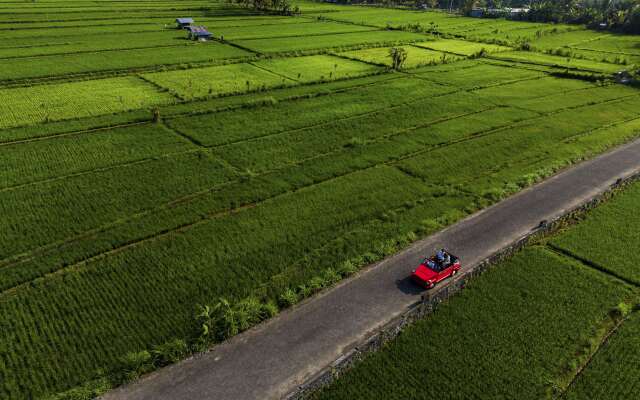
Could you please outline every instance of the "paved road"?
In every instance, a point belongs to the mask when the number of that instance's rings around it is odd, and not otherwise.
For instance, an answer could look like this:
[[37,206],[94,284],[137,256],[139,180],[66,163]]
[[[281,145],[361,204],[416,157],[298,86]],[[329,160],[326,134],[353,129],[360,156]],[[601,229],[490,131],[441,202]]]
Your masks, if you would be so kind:
[[572,168],[417,243],[407,250],[381,262],[323,294],[287,311],[265,324],[238,336],[203,355],[163,369],[135,383],[118,389],[104,396],[104,400],[188,400],[211,399],[219,400],[272,399],[281,397],[337,359],[342,353],[403,312],[420,298],[420,292],[405,279],[422,255],[444,245],[460,256],[466,269],[527,234],[543,220],[551,220],[578,206],[604,191],[619,178],[640,172],[640,139],[592,160]]

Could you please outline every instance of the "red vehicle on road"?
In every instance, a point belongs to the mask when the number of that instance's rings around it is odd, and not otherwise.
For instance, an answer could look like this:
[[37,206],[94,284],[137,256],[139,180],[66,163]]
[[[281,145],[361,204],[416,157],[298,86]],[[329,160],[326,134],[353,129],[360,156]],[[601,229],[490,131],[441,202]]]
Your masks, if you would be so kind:
[[459,258],[453,255],[444,249],[442,249],[435,255],[423,259],[420,265],[413,271],[411,276],[414,281],[427,289],[431,289],[439,282],[447,278],[455,275],[460,270],[461,266]]

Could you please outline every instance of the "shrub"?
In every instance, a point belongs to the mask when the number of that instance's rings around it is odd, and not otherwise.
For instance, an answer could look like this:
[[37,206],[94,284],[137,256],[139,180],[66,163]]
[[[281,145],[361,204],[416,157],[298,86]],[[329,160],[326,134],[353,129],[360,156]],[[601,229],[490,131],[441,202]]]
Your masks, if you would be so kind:
[[325,286],[329,286],[336,283],[340,281],[342,277],[341,276],[337,271],[332,268],[329,268],[324,271],[323,275],[323,279],[325,282]]
[[262,305],[262,311],[263,319],[267,319],[273,317],[278,314],[279,310],[278,306],[275,302],[271,301],[268,302],[263,304]]
[[86,383],[82,385],[54,395],[46,398],[48,400],[90,400],[105,393],[110,390],[112,386],[108,379],[103,377]]
[[609,313],[612,318],[617,320],[625,317],[631,313],[633,309],[633,305],[622,302],[615,307]]
[[232,308],[236,314],[236,318],[238,322],[239,331],[245,330],[258,323],[264,319],[263,308],[263,304],[257,299],[253,297],[245,299]]
[[139,352],[130,352],[120,359],[120,367],[121,375],[118,376],[119,380],[128,381],[136,379],[143,374],[152,371],[154,367],[151,354],[147,349]]
[[327,286],[327,282],[325,280],[322,276],[314,276],[309,282],[308,286],[310,293],[308,294],[312,294],[319,291],[326,286]]
[[291,288],[287,288],[279,297],[279,303],[281,307],[289,307],[297,303],[299,300],[298,294],[293,290]]
[[188,353],[188,347],[185,341],[180,339],[176,339],[160,345],[155,346],[151,352],[153,359],[153,364],[156,366],[163,366],[174,363],[185,357]]
[[351,275],[358,271],[358,267],[353,264],[350,260],[347,260],[340,265],[337,270],[337,273],[341,275],[342,277],[346,277]]
[[299,299],[303,299],[309,296],[313,293],[313,289],[308,286],[303,284],[298,286],[297,291]]

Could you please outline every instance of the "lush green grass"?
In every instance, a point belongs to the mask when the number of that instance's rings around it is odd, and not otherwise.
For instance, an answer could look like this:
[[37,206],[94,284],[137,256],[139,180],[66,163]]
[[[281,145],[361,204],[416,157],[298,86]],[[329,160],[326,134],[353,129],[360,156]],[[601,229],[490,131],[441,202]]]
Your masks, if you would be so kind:
[[[103,336],[125,328],[113,324],[114,312],[136,321],[134,338],[105,342],[98,357],[89,350],[62,350],[72,342],[57,342],[56,354],[65,354],[65,370],[79,368],[72,380],[52,374],[47,378],[74,384],[91,375],[87,365],[110,366],[120,354],[141,348],[139,343],[158,343],[171,337],[187,335],[193,304],[220,296],[241,297],[254,293],[276,296],[285,286],[301,283],[324,268],[333,266],[350,257],[372,251],[388,238],[413,232],[426,232],[527,183],[528,176],[550,165],[563,165],[576,156],[599,150],[636,134],[617,125],[607,133],[589,135],[581,130],[625,117],[638,107],[589,106],[578,112],[573,110],[541,127],[536,113],[492,105],[487,99],[501,100],[497,95],[480,91],[445,94],[452,89],[425,80],[431,74],[443,79],[458,74],[454,69],[389,80],[372,79],[369,84],[331,95],[282,102],[266,106],[171,120],[172,126],[193,136],[201,128],[185,129],[192,120],[199,120],[202,127],[220,127],[217,134],[196,137],[201,142],[224,140],[225,132],[238,143],[216,149],[214,159],[204,153],[164,157],[134,166],[103,171],[5,192],[2,205],[17,210],[5,223],[10,227],[2,270],[2,287],[8,288],[132,242],[186,226],[191,226],[78,266],[60,275],[60,284],[53,276],[45,278],[46,297],[35,299],[36,293],[28,284],[3,295],[8,301],[15,296],[62,307],[58,296],[80,294],[87,284],[103,292],[116,275],[131,276],[129,285],[118,290],[122,305],[114,306],[109,299],[91,299],[94,319],[74,308],[82,305],[65,303],[63,313],[79,314],[72,336]],[[180,301],[172,294],[159,299],[145,293],[147,316],[141,318],[141,309],[125,309],[125,304],[135,303],[149,282],[166,293],[181,292]],[[39,338],[43,351],[31,354],[27,366],[43,362],[54,354]],[[552,78],[546,83],[551,93],[577,88]],[[18,370],[22,380],[38,381],[45,372]],[[15,254],[30,254],[44,245],[43,252],[16,264]],[[581,121],[573,131],[558,123],[571,117]],[[413,88],[423,99],[406,102],[406,88]],[[34,311],[30,311],[25,327],[42,318]],[[436,191],[417,178],[427,171],[426,181],[439,184]],[[240,171],[253,170],[239,177],[227,169],[229,162]],[[452,166],[451,153],[469,155],[463,160]],[[345,215],[327,218],[328,210],[345,210]],[[59,338],[59,328],[51,327],[46,334]],[[260,272],[250,261],[261,255]],[[163,315],[162,322],[151,322],[151,315]],[[459,186],[474,196],[463,195],[453,188]],[[534,98],[545,92],[539,89],[529,91]],[[186,286],[166,285],[175,281],[184,281]],[[237,276],[253,276],[250,284]],[[40,229],[25,231],[37,221]],[[275,225],[288,227],[277,235]],[[372,113],[357,119],[353,114],[366,112]],[[527,87],[517,86],[519,92],[527,93]],[[309,260],[307,254],[323,254]],[[584,115],[600,116],[585,121]],[[303,110],[318,110],[317,116]],[[257,135],[264,139],[246,140]],[[485,150],[492,147],[491,158]],[[25,314],[23,307],[14,312]],[[257,207],[242,208],[247,203]]]
[[340,79],[375,73],[379,68],[355,61],[347,60],[327,55],[318,55],[294,58],[278,59],[272,59],[251,63],[243,63],[203,68],[146,74],[141,76],[166,89],[184,99],[191,99],[199,97],[238,94],[254,91],[263,91],[269,88],[295,85],[301,83]]
[[[450,62],[460,59],[460,57],[442,52],[425,49],[409,45],[410,46],[399,46],[407,52],[407,58],[403,66],[407,68],[414,68],[419,66]],[[339,54],[347,57],[356,59],[371,63],[385,65],[390,67],[392,63],[391,57],[389,53],[391,47],[377,48],[358,50],[341,53]]]
[[[165,65],[172,65],[199,62],[216,62],[227,59],[235,59],[253,56],[250,52],[227,45],[213,42],[195,43],[183,46],[161,47],[131,50],[114,50],[83,54],[66,54],[28,58],[21,58],[0,60],[0,80],[15,80],[31,78],[42,78],[78,74],[86,74],[117,70],[125,70],[139,68],[159,68]],[[25,62],[29,62],[30,68],[24,69]]]
[[56,140],[40,141],[3,146],[0,164],[0,190],[7,187],[89,171],[132,162],[166,154],[185,152],[198,148],[184,138],[159,126],[145,125],[96,132],[92,134],[65,136]]
[[161,92],[153,86],[137,78],[127,77],[65,83],[5,89],[0,89],[0,95],[4,100],[0,105],[0,128],[5,128],[48,121],[57,121],[126,111],[141,108],[146,108],[175,101],[170,94]]
[[491,44],[470,42],[469,41],[450,39],[442,39],[433,41],[421,43],[415,43],[414,45],[430,49],[452,53],[468,56],[478,54],[482,51],[489,53],[493,53],[511,50],[511,48],[503,46]]
[[544,51],[554,51],[559,52],[573,56],[577,56],[599,61],[617,62],[636,63],[640,62],[640,55],[637,51],[640,40],[637,36],[631,35],[616,35],[600,32],[585,30],[580,30],[554,35],[546,35],[532,41],[532,45],[537,49]]
[[141,75],[146,79],[185,99],[191,99],[199,97],[235,94],[251,91],[262,90],[273,87],[291,85],[296,82],[248,63],[240,63],[227,65],[211,67],[146,74]]
[[[371,83],[328,95],[274,104],[258,111],[241,109],[194,116],[177,117],[167,121],[170,125],[207,146],[216,146],[256,138],[290,130],[301,129],[335,120],[344,119],[360,115],[364,116],[369,113],[404,104],[407,100],[405,94],[407,90],[412,90],[414,100],[418,100],[455,91],[455,89],[445,87],[426,81],[398,75],[391,80],[381,76],[364,81]],[[268,119],[262,119],[263,113],[269,115]]]
[[386,31],[379,30],[373,31],[350,33],[345,33],[334,35],[323,35],[302,37],[290,37],[267,39],[235,40],[235,43],[251,50],[266,53],[276,53],[315,50],[326,48],[337,48],[362,45],[379,45],[418,41],[426,39],[424,35],[407,32],[395,31]]
[[129,49],[170,46],[180,46],[189,44],[185,32],[174,29],[162,29],[155,32],[118,33],[112,34],[108,33],[95,35],[82,33],[76,36],[64,36],[60,37],[54,34],[55,39],[43,43],[43,37],[12,38],[10,46],[5,45],[0,48],[0,59],[15,58],[53,54],[89,53],[108,50]]
[[[7,366],[23,382],[31,382],[25,390],[35,395],[89,378],[98,365],[108,365],[129,350],[143,347],[145,343],[159,343],[173,336],[184,336],[190,332],[194,304],[208,302],[222,295],[242,296],[257,285],[282,272],[313,249],[312,244],[334,240],[336,230],[351,231],[386,209],[401,206],[408,195],[415,196],[426,192],[422,185],[390,168],[378,168],[284,196],[277,202],[270,202],[237,215],[207,220],[182,234],[176,233],[142,246],[138,246],[76,272],[49,277],[42,287],[25,287],[4,295],[1,304],[3,321],[9,321],[23,315],[32,314],[42,307],[56,309],[38,317],[39,325],[45,327],[43,336],[32,330],[29,323],[2,330],[2,343],[13,343],[11,354],[20,354],[19,363],[10,361]],[[56,337],[56,347],[33,352],[33,345],[14,339],[26,335],[40,343],[47,337]],[[21,391],[13,380],[3,382],[3,396]],[[89,347],[100,351],[78,352],[74,343],[79,334]],[[286,246],[288,255],[270,250],[294,242],[309,244],[301,246]],[[71,293],[85,293],[86,299],[81,302],[67,300]],[[60,367],[53,369],[36,368],[46,359]],[[321,216],[340,211],[340,217],[328,219]],[[213,265],[234,265],[234,268],[212,268]],[[182,284],[165,286],[166,279]],[[259,258],[261,266],[257,271],[253,262]],[[284,224],[290,227],[285,230],[273,230]],[[262,228],[256,230],[255,221],[261,221]],[[194,244],[202,250],[193,253]],[[135,327],[128,322],[136,319]],[[125,336],[116,332],[129,331]],[[212,235],[219,239],[211,242]],[[254,227],[246,232],[247,225]]]
[[601,268],[640,285],[640,265],[635,254],[640,245],[640,232],[636,227],[640,225],[640,216],[635,211],[640,200],[640,185],[634,185],[614,201],[597,208],[590,213],[585,221],[581,222],[579,226],[553,239],[552,244],[595,263]]
[[595,399],[608,399],[615,400],[629,399],[634,397],[640,384],[640,375],[637,370],[640,363],[640,313],[636,312],[618,330],[600,350],[568,391],[563,398],[576,400],[588,398]]
[[521,80],[534,79],[545,76],[540,72],[532,70],[490,65],[473,60],[459,62],[454,64],[449,64],[426,68],[419,68],[409,72],[419,77],[444,85],[448,85],[459,88],[470,89],[495,85],[499,85],[505,82],[513,82]]
[[217,29],[213,32],[216,37],[222,37],[233,42],[237,40],[276,38],[283,37],[288,37],[288,41],[304,41],[307,36],[323,35],[365,31],[373,31],[375,28],[361,26],[350,24],[344,24],[332,22],[312,22],[314,23],[259,26],[223,27]]
[[[194,114],[209,113],[264,102],[282,101],[300,98],[323,97],[348,91],[357,91],[370,85],[396,80],[402,76],[385,74],[354,79],[333,81],[315,85],[303,85],[283,88],[266,92],[255,92],[229,97],[209,98],[194,102],[178,103],[157,106],[161,115],[167,117],[181,115],[189,115],[195,119]],[[149,110],[134,110],[129,112],[55,122],[51,122],[0,130],[0,141],[3,142],[48,136],[114,126],[132,122],[149,121],[152,116]],[[402,96],[398,91],[394,91],[393,99]],[[344,105],[344,107],[351,107],[354,105]],[[438,87],[432,83],[431,87]],[[377,98],[385,98],[384,95]]]
[[298,82],[303,82],[328,81],[338,79],[350,78],[373,73],[380,71],[382,69],[363,63],[328,55],[317,55],[289,58],[271,59],[254,63],[258,67],[271,71],[279,75]]
[[323,399],[408,398],[419,399],[488,397],[493,398],[539,399],[548,396],[557,377],[568,369],[576,369],[572,362],[590,341],[595,332],[610,310],[631,295],[631,289],[602,274],[539,247],[526,250],[481,277],[468,288],[439,307],[435,314],[409,328],[389,346],[367,358],[316,397]]
[[624,67],[616,64],[607,63],[588,60],[557,56],[532,52],[504,52],[491,56],[500,60],[539,64],[553,67],[557,67],[581,70],[592,72],[613,73],[626,69]]
[[[559,37],[563,28],[543,35],[531,31],[551,29],[548,25],[462,18],[440,13],[301,3],[306,15],[295,17],[261,15],[200,0],[184,2],[51,2],[0,4],[0,11],[9,17],[0,23],[0,59],[0,67],[3,101],[0,107],[0,276],[0,398],[22,399],[62,390],[91,378],[97,369],[117,367],[119,357],[192,332],[194,306],[224,296],[235,300],[249,295],[268,300],[347,260],[371,261],[396,249],[399,244],[432,232],[568,164],[639,135],[637,89],[548,76],[544,60],[529,64],[482,59],[455,61],[456,55],[471,56],[480,50],[501,51],[502,47],[383,28],[434,21],[438,31],[503,41],[505,37]],[[190,43],[183,39],[184,32],[165,28],[177,16],[192,16],[225,42]],[[354,58],[386,65],[391,44],[409,49],[408,71],[396,72]],[[446,52],[448,64],[417,67],[437,61]],[[344,19],[347,23],[321,21],[313,17]],[[623,43],[613,51],[631,51]],[[151,123],[153,107],[160,122]]]

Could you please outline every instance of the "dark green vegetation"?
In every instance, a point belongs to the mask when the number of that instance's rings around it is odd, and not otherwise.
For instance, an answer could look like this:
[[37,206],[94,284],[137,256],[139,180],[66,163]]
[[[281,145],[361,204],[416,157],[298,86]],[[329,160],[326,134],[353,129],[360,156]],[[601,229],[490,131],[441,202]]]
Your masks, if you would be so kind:
[[[593,37],[591,32],[572,27],[499,21],[500,29],[489,29],[483,21],[436,13],[360,8],[301,2],[302,17],[268,15],[198,0],[179,2],[99,2],[44,0],[33,3],[0,2],[0,12],[8,17],[0,25],[0,180],[0,399],[40,398],[117,370],[126,354],[150,351],[157,345],[170,347],[178,339],[189,343],[198,328],[194,317],[200,304],[215,304],[221,296],[234,303],[247,298],[284,303],[282,294],[311,292],[312,280],[349,261],[357,266],[372,261],[579,160],[639,136],[640,126],[640,91],[611,81],[611,73],[635,61],[636,37]],[[174,17],[190,16],[213,31],[216,40],[204,43],[190,41],[172,26]],[[566,57],[551,38],[576,33],[594,57]],[[390,72],[390,47],[406,48],[408,56],[404,71]],[[439,32],[460,36],[456,39],[405,30],[407,24],[435,22]],[[514,52],[526,37],[538,51]]]
[[586,398],[601,399],[627,399],[636,394],[639,386],[640,373],[638,375],[638,365],[640,365],[640,313],[635,312],[615,333],[594,357],[586,368],[565,395],[565,399],[582,399]]
[[[372,0],[367,3],[386,5],[393,4],[408,7],[422,7],[426,5],[434,9],[454,10],[459,13],[466,15],[471,15],[473,10],[482,9],[481,16],[493,22],[498,18],[506,17],[522,21],[549,22],[560,22],[574,24],[586,25],[594,29],[640,34],[640,4],[635,0],[602,1],[596,0],[533,0],[529,1],[513,0],[402,0],[391,2],[384,0]],[[511,8],[531,8],[527,13],[515,12],[512,16]],[[241,0],[246,2],[252,0]]]
[[640,216],[637,212],[638,202],[640,198],[640,184],[630,189],[628,195],[623,196],[614,203],[605,205],[593,211],[586,220],[577,227],[551,241],[551,244],[559,250],[589,261],[597,267],[640,286],[640,267],[637,258],[634,254],[640,246],[640,230],[636,227],[640,226]]
[[[548,397],[574,399],[597,398],[615,399],[632,398],[637,391],[640,360],[639,323],[640,285],[624,278],[636,276],[640,268],[635,205],[640,201],[640,183],[635,183],[606,203],[580,217],[577,226],[571,226],[544,242],[530,247],[492,269],[442,306],[432,315],[409,328],[386,348],[368,358],[318,395],[319,399],[388,398],[499,398],[539,399]],[[572,244],[576,255],[559,248],[559,244]]]

